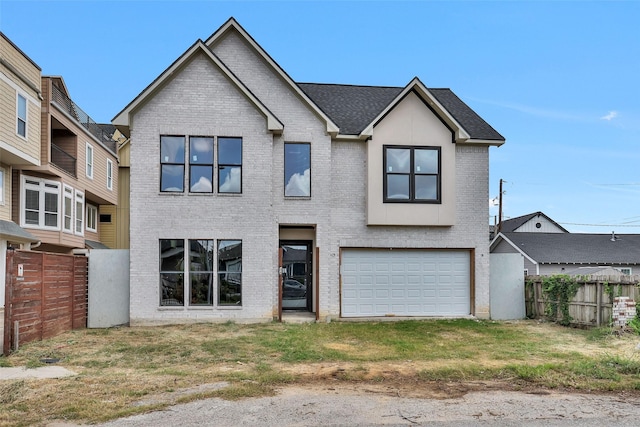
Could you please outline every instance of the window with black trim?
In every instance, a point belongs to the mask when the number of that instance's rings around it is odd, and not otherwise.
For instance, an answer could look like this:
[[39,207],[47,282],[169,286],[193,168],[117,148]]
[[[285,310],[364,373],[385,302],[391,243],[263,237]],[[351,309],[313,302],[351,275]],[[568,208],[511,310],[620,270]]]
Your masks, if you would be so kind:
[[[213,239],[159,239],[159,246],[160,299],[159,305],[164,307],[205,306],[241,306],[242,300],[242,240],[217,240],[217,246]],[[217,270],[214,266],[217,257]]]
[[308,143],[285,143],[284,162],[284,177],[285,189],[284,193],[285,197],[311,197],[311,166],[310,151],[311,145]]
[[214,137],[197,137],[193,136],[189,138],[190,191],[190,192],[201,193],[213,193],[214,144]]
[[384,202],[391,203],[441,203],[441,194],[440,147],[404,146],[383,146],[384,179],[383,186]]
[[160,137],[161,172],[160,187],[161,192],[184,192],[185,153],[185,136],[165,136]]
[[234,137],[218,137],[218,193],[242,193],[242,138]]

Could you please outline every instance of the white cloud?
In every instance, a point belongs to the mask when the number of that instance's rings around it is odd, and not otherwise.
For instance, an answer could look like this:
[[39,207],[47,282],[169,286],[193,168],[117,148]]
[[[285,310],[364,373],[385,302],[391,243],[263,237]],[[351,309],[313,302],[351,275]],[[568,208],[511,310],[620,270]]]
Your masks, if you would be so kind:
[[298,173],[293,174],[286,185],[285,191],[285,195],[290,196],[310,196],[310,170],[306,169],[302,175]]
[[235,167],[230,170],[228,175],[226,176],[225,181],[221,184],[220,188],[220,192],[240,193],[241,188],[241,169]]
[[599,117],[603,120],[605,120],[610,121],[618,116],[618,112],[613,110],[609,112],[605,116]]
[[200,177],[200,179],[196,183],[192,185],[191,190],[193,192],[212,192],[212,182],[208,179],[204,177]]

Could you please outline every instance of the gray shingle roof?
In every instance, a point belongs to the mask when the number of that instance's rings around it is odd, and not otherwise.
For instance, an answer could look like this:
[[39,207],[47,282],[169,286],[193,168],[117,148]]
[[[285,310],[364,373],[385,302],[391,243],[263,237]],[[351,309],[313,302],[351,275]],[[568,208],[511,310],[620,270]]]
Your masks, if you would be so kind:
[[507,232],[503,235],[534,260],[540,263],[584,263],[605,265],[610,264],[640,264],[640,234],[616,234],[616,239],[612,242],[612,234],[556,233],[541,233]]
[[[364,86],[309,83],[296,83],[313,102],[339,126],[341,135],[356,135],[363,131],[403,90],[401,87]],[[428,89],[433,96],[438,100],[464,129],[470,134],[472,139],[495,140],[504,140],[504,138],[476,113],[462,101],[449,89]]]
[[12,221],[0,220],[0,237],[10,241],[21,243],[26,242],[38,242],[39,239],[34,236],[30,233],[22,228]]

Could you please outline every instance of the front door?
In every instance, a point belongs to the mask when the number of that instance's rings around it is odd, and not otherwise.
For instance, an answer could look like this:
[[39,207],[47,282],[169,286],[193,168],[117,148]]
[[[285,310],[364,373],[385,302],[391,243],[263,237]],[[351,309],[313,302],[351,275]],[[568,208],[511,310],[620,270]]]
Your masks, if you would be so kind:
[[280,241],[280,246],[282,253],[282,310],[293,310],[312,311],[312,298],[313,294],[312,277],[312,247],[310,241]]

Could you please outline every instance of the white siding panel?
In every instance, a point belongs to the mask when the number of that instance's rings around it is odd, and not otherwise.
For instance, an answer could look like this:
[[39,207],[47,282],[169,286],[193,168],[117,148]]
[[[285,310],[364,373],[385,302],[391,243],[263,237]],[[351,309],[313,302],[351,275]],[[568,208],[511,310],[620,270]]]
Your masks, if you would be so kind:
[[409,250],[344,249],[342,253],[342,317],[395,316],[457,316],[470,314],[470,253],[465,251]]

